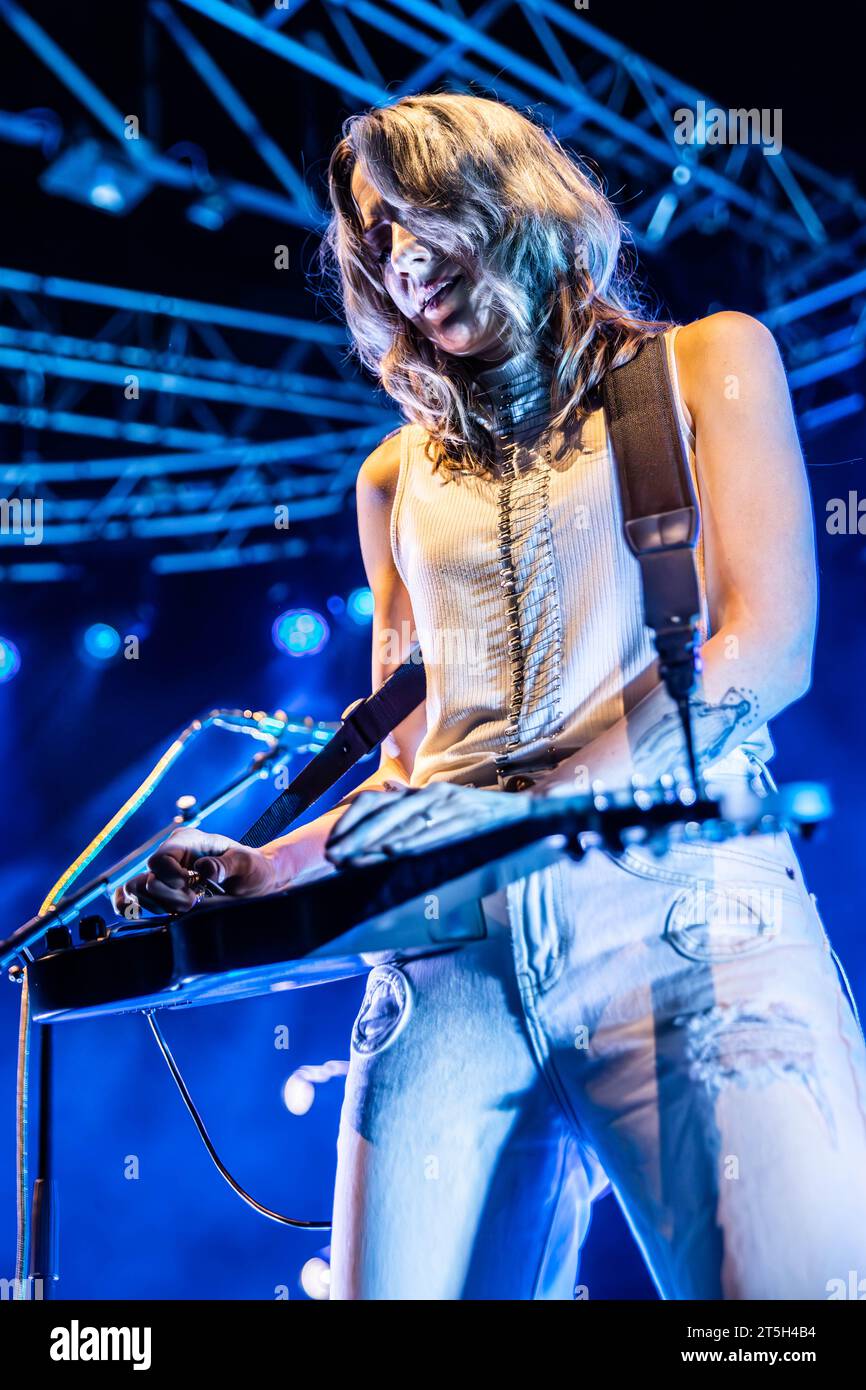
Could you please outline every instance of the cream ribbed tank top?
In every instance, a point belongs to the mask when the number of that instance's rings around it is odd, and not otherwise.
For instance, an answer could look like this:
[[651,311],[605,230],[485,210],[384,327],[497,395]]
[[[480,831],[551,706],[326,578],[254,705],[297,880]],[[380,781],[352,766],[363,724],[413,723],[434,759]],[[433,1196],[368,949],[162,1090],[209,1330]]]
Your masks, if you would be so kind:
[[[540,769],[576,752],[622,717],[656,683],[654,644],[643,617],[639,568],[625,541],[617,477],[601,408],[586,421],[578,446],[558,455],[563,438],[554,432],[549,450],[536,429],[550,395],[523,355],[479,375],[479,396],[502,449],[496,477],[434,472],[424,450],[426,433],[414,424],[401,429],[401,460],[391,517],[391,540],[395,564],[410,596],[427,676],[427,730],[416,755],[411,785],[444,779],[490,787],[501,776]],[[680,396],[674,348],[678,325],[664,334],[679,423],[698,494],[694,442]],[[765,760],[773,753],[767,728],[752,732],[746,745]],[[699,541],[697,560],[704,603],[704,632],[708,633],[703,548]],[[716,763],[716,771],[743,768],[742,753]]]

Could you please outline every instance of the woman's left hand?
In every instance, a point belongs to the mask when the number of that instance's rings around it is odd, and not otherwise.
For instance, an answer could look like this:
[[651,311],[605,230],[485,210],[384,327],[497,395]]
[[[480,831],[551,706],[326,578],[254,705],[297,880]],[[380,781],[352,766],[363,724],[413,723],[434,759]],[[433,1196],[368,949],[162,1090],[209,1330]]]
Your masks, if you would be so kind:
[[404,788],[397,791],[367,791],[360,794],[335,825],[326,844],[326,857],[338,866],[351,862],[356,864],[382,862],[395,855],[410,853],[474,835],[498,825],[518,820],[527,814],[530,797],[524,793],[507,794],[445,782],[433,782],[420,789]]

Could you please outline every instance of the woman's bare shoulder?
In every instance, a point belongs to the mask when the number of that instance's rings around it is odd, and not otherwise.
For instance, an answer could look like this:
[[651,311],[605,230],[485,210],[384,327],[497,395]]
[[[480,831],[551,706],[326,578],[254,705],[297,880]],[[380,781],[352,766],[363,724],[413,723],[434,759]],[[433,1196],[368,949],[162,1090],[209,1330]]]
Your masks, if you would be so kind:
[[675,352],[683,399],[691,415],[695,417],[732,387],[730,383],[734,377],[745,387],[747,383],[759,389],[778,378],[781,364],[778,349],[772,333],[760,320],[739,311],[720,311],[682,326],[676,337]]
[[387,435],[366,458],[361,466],[358,476],[358,499],[373,504],[390,503],[393,499],[399,474],[404,426],[396,429]]

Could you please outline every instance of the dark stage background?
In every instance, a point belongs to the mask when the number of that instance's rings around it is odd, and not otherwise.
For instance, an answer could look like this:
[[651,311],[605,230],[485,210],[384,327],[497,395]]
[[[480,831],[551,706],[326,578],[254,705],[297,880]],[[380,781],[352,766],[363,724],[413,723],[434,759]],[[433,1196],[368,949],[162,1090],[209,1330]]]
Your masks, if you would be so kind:
[[[426,12],[477,22],[473,4],[378,6],[393,22],[375,26],[361,4],[294,3],[286,12],[264,4],[8,3],[0,3],[0,467],[3,497],[44,497],[45,539],[36,547],[1,536],[0,636],[20,653],[20,671],[0,685],[3,933],[36,911],[47,889],[191,717],[216,706],[276,710],[331,720],[369,687],[369,626],[348,600],[365,582],[355,542],[352,483],[364,441],[338,435],[367,427],[370,445],[397,422],[388,402],[354,376],[315,271],[316,211],[303,202],[301,180],[321,205],[326,158],[346,114],[367,104],[345,72],[394,92],[453,41]],[[563,135],[600,165],[625,220],[634,220],[645,278],[673,317],[686,321],[723,306],[764,314],[863,272],[862,54],[840,0],[797,14],[786,5],[632,5],[596,0],[578,18],[723,106],[781,109],[785,144],[822,173],[791,175],[829,229],[826,246],[760,214],[775,175],[716,164],[745,199],[680,185],[654,156],[586,118]],[[62,1292],[66,1297],[258,1298],[307,1297],[327,1237],[283,1230],[244,1208],[213,1170],[140,1017],[65,1025],[57,1031],[56,1163],[60,1186]],[[866,997],[862,878],[862,689],[866,680],[863,536],[827,534],[827,500],[865,491],[862,397],[866,283],[855,280],[814,310],[777,324],[792,378],[814,495],[822,582],[820,635],[812,693],[775,723],[777,779],[826,778],[838,808],[831,832],[801,851],[808,877],[861,1004]],[[262,1202],[300,1217],[329,1215],[342,1076],[318,1084],[307,1115],[289,1113],[282,1087],[298,1066],[344,1060],[362,983],[354,981],[166,1016],[165,1028],[225,1161]],[[562,28],[530,24],[538,8],[500,5],[488,28],[497,43],[543,67],[646,134],[654,123],[602,70],[608,60],[637,80],[640,70]],[[656,1296],[614,1202],[598,1204],[580,1276],[593,1298]],[[14,1082],[18,989],[0,986],[0,1277],[12,1277],[14,1256]],[[187,768],[177,769],[137,817],[126,847],[168,820],[179,793],[208,794],[252,753],[250,742],[213,731]],[[477,91],[530,98],[544,119],[566,125],[562,104],[482,43]],[[293,608],[326,615],[331,638],[317,655],[295,660],[271,640],[274,619]],[[345,70],[333,82],[227,28],[226,10]],[[220,448],[329,436],[299,455],[217,465]],[[101,658],[82,646],[96,623],[139,638],[139,659]],[[216,825],[238,832],[268,797],[262,786]],[[133,157],[111,123],[133,114],[150,149]],[[458,55],[428,85],[471,86],[471,74]],[[284,500],[292,518],[287,536],[261,520]],[[92,461],[154,460],[134,476]],[[666,226],[657,206],[672,190],[683,198]],[[141,373],[139,398],[125,397],[127,373]],[[401,39],[400,24],[426,41],[414,50]],[[289,1027],[288,1052],[273,1045],[278,1026]],[[275,247],[285,245],[289,268],[275,268]],[[680,233],[699,196],[707,203]]]

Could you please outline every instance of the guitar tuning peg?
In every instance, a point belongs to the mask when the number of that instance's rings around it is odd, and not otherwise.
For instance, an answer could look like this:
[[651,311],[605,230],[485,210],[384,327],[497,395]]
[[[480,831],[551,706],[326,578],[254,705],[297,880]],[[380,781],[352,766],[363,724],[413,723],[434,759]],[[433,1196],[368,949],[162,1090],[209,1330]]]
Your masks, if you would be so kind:
[[602,779],[594,779],[591,784],[593,803],[597,810],[604,810],[609,806],[610,802],[607,792],[606,785]]
[[670,773],[666,772],[660,775],[657,782],[657,794],[660,801],[668,803],[675,799],[676,793],[675,781],[673,777]]

